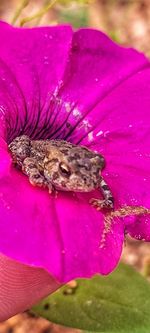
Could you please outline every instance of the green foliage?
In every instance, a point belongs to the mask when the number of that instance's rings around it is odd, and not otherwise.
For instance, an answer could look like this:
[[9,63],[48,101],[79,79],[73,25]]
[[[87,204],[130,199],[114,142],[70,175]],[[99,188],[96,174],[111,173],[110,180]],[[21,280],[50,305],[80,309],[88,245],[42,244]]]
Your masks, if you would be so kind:
[[116,42],[116,43],[120,43],[121,45],[121,39],[119,35],[120,34],[116,32],[118,31],[110,31],[108,32],[110,37],[110,38]]
[[58,0],[58,4],[61,4],[61,10],[59,10],[59,23],[69,23],[75,28],[85,27],[88,26],[88,20],[87,7],[89,6],[85,6],[91,1],[89,0],[78,0],[74,1],[70,0]]
[[148,282],[130,267],[122,264],[111,275],[103,277],[98,275],[95,276],[91,279],[78,279],[76,288],[72,288],[67,286],[62,287],[61,289],[45,299],[39,304],[34,307],[33,311],[37,314],[46,318],[51,321],[62,325],[81,329],[88,333],[130,333],[150,333],[150,286]]
[[86,10],[81,8],[79,11],[77,7],[77,9],[73,11],[68,10],[68,11],[63,10],[61,13],[60,11],[59,20],[62,23],[70,23],[73,27],[77,28],[81,27],[85,27],[89,25],[88,24],[87,14]]

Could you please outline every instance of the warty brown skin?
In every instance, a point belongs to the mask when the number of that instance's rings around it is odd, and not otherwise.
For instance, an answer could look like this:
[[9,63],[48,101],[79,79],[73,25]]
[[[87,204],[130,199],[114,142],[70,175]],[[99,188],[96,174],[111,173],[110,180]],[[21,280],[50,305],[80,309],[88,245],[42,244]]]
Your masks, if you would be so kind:
[[95,189],[100,188],[105,200],[92,199],[91,203],[98,209],[104,208],[113,209],[113,197],[108,186],[100,174],[105,165],[105,161],[103,156],[85,147],[76,145],[63,140],[31,140],[27,135],[23,135],[15,138],[9,145],[9,149],[11,153],[13,161],[29,178],[30,183],[35,186],[47,187],[50,193],[55,190],[79,192],[90,192]]

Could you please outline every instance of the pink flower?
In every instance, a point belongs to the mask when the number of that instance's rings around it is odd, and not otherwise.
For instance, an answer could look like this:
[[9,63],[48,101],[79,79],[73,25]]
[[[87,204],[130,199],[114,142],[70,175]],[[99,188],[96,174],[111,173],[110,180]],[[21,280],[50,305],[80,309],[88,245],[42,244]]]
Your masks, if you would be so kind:
[[99,197],[99,192],[85,194],[81,193],[60,192],[57,199],[49,195],[46,190],[34,187],[30,184],[27,177],[13,167],[10,154],[7,149],[7,143],[17,136],[26,134],[35,139],[55,138],[64,139],[76,144],[83,145],[99,152],[105,157],[106,165],[103,175],[113,193],[117,209],[125,205],[150,207],[150,155],[149,151],[150,139],[150,70],[149,61],[141,54],[132,49],[122,48],[114,43],[101,32],[89,29],[83,29],[73,32],[70,26],[61,26],[29,29],[23,28],[14,28],[1,21],[0,26],[0,165],[0,252],[4,255],[18,261],[19,263],[44,269],[59,282],[63,283],[77,277],[89,277],[96,273],[107,274],[113,270],[117,264],[121,254],[125,228],[135,237],[150,240],[150,225],[148,216],[127,218],[118,220],[112,224],[110,232],[106,234],[104,246],[100,246],[104,228],[104,216],[89,204],[89,199],[94,196]]

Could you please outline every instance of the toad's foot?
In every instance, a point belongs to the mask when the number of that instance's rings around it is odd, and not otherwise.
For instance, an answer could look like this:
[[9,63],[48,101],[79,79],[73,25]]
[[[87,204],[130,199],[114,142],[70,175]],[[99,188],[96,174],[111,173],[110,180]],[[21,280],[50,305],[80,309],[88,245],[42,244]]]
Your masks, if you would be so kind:
[[111,210],[109,209],[113,210],[114,206],[113,202],[110,198],[110,200],[108,199],[104,200],[100,200],[95,198],[91,198],[89,202],[93,207],[95,207],[98,211],[103,209],[107,209]]
[[41,175],[40,173],[36,173],[34,174],[29,176],[29,180],[32,185],[35,186],[46,188],[48,188],[48,192],[51,194],[53,192],[53,188],[52,185],[47,183]]
[[53,188],[51,184],[52,183],[48,183],[44,176],[41,174],[37,167],[36,162],[34,159],[29,157],[24,160],[22,166],[22,170],[29,178],[30,183],[34,186],[43,187],[48,187],[49,193],[52,193],[53,189]]

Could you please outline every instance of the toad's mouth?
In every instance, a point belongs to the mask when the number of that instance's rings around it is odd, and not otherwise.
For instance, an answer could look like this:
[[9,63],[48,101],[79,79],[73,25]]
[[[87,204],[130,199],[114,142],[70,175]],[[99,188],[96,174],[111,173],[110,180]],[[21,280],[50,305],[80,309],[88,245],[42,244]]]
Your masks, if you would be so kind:
[[68,192],[66,191],[73,192],[78,192],[83,193],[81,192],[86,192],[86,193],[94,191],[94,186],[90,185],[92,186],[86,186],[85,184],[81,184],[80,182],[80,185],[76,184],[77,185],[69,183],[55,184],[53,181],[52,183],[55,190],[63,191]]
[[67,192],[71,192],[82,193],[86,192],[84,193],[89,193],[95,190],[92,188],[69,188],[58,186],[54,186],[55,189],[60,191]]

